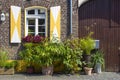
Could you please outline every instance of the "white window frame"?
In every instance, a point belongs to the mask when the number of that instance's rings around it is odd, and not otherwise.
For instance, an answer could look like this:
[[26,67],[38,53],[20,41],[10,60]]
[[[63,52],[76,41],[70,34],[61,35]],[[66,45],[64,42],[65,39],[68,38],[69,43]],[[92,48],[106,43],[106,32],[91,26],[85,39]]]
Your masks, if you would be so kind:
[[[47,9],[43,7],[37,7],[39,6],[35,7],[37,6],[33,7],[27,8],[25,10],[25,36],[29,35],[28,34],[28,20],[26,19],[33,19],[31,18],[35,19],[35,35],[38,35],[38,33],[45,33],[45,37],[47,37]],[[39,31],[38,28],[39,24],[38,26],[38,19],[45,19],[45,25],[41,25],[41,26],[45,26],[45,32],[37,32]],[[38,9],[41,9],[45,11],[45,14],[38,14]],[[29,9],[30,10],[35,10],[35,14],[34,15],[32,14],[28,14]]]

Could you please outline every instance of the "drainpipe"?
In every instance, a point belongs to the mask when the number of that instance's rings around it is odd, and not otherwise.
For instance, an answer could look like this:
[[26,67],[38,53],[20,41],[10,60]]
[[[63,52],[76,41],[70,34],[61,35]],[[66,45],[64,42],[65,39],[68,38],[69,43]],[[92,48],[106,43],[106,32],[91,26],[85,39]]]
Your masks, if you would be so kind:
[[[72,6],[72,0],[70,0],[70,35],[71,35],[73,31],[72,30],[72,11],[73,13]],[[90,0],[78,0],[78,7],[79,7],[86,2]]]
[[70,0],[70,36],[72,33],[72,11],[73,13],[72,8],[72,0]]

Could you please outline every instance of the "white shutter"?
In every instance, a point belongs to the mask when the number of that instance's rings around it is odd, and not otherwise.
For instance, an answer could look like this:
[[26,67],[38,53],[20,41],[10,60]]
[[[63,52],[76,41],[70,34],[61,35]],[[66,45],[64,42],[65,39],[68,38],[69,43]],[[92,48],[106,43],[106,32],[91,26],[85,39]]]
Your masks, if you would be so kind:
[[61,18],[61,7],[59,6],[54,6],[56,7],[51,7],[50,10],[50,38],[51,40],[56,39],[60,41],[61,31],[61,25],[60,27],[61,20],[60,22]]
[[11,6],[10,13],[10,25],[11,23],[10,30],[10,42],[13,43],[20,43],[21,41],[21,8],[17,6]]

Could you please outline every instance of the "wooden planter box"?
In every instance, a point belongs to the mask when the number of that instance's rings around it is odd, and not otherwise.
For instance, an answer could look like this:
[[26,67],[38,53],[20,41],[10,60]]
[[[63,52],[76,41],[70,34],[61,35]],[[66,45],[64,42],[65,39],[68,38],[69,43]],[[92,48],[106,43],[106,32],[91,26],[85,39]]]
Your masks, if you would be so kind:
[[3,75],[13,75],[14,73],[14,68],[7,69],[5,68],[0,68],[0,74]]

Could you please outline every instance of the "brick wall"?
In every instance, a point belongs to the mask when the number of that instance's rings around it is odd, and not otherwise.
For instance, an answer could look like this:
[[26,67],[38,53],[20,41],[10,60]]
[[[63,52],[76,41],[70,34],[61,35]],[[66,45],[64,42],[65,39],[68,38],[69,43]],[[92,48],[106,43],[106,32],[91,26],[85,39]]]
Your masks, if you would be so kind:
[[[61,39],[63,39],[69,35],[70,28],[69,23],[70,19],[69,21],[70,17],[69,19],[70,10],[69,12],[70,9],[69,0],[33,0],[29,1],[21,0],[0,0],[1,4],[2,2],[2,7],[0,11],[1,14],[2,11],[5,12],[6,16],[6,20],[4,22],[0,22],[0,47],[2,47],[6,48],[9,53],[10,59],[17,59],[18,57],[18,53],[21,49],[21,44],[11,44],[10,41],[10,7],[11,5],[20,6],[22,9],[21,27],[22,37],[24,36],[24,9],[31,6],[42,6],[47,8],[48,12],[48,31],[50,27],[49,25],[50,25],[49,21],[50,7],[55,6],[61,6],[61,15],[62,13],[61,18]],[[77,0],[73,0],[73,24],[72,22],[73,26],[73,35],[74,37],[78,37],[78,13]],[[49,34],[49,31],[48,32]]]

